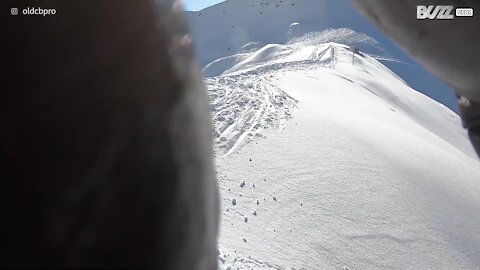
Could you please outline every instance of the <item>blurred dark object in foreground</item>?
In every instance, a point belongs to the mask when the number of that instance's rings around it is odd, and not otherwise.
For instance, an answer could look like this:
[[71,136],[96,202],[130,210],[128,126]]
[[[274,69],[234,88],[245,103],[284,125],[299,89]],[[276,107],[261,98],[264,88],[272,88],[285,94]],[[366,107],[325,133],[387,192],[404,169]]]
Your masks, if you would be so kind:
[[[45,1],[11,1],[9,7],[18,7],[19,15],[4,15],[5,54],[2,58],[6,72],[3,83],[1,149],[2,161],[0,195],[1,230],[0,253],[0,267],[96,267],[176,269],[216,269],[217,192],[212,163],[209,108],[200,73],[196,65],[181,7],[171,1]],[[31,6],[56,9],[55,16],[22,15],[22,9]]]

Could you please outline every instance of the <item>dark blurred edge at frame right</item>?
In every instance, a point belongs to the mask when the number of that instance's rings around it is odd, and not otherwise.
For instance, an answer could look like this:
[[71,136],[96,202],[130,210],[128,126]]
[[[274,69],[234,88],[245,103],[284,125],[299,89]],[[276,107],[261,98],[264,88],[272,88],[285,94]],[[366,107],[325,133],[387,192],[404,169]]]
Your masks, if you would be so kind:
[[[458,98],[458,106],[463,122],[464,127],[468,130],[470,140],[478,155],[480,154],[480,55],[477,51],[480,46],[479,30],[480,26],[480,17],[474,13],[480,11],[480,2],[475,0],[351,0],[361,13],[368,18],[381,30],[391,38],[407,53],[431,73],[454,89]],[[472,10],[473,16],[457,16],[457,8],[463,9],[467,8]],[[423,14],[419,17],[419,9],[421,14],[428,11],[429,19]]]

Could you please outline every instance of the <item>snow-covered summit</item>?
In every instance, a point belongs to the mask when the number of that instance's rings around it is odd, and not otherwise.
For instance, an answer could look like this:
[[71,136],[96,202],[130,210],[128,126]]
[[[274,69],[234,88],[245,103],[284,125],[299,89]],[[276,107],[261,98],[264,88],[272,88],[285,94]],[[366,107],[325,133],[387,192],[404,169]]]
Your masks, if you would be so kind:
[[[357,46],[364,52],[390,58],[395,58],[411,64],[406,64],[394,62],[383,62],[416,89],[445,104],[455,111],[455,97],[448,89],[419,66],[414,63],[396,46],[355,10],[348,0],[227,0],[223,2],[200,11],[186,13],[192,31],[198,58],[202,68],[215,61],[220,69],[207,75],[213,74],[218,75],[219,71],[223,71],[222,65],[229,66],[234,62],[242,59],[242,54],[256,50],[268,44],[287,44],[292,40],[313,32],[312,38],[318,43],[333,42]],[[319,40],[315,35],[322,32],[324,40]],[[344,29],[344,34],[339,30],[331,31],[327,35],[328,29]],[[361,41],[355,45],[350,41]],[[373,39],[377,44],[370,43]]]
[[[290,66],[295,63],[308,62],[315,64],[321,62],[326,62],[333,63],[332,55],[333,47],[327,43],[335,44],[340,47],[342,43],[344,47],[366,50],[364,49],[375,49],[382,50],[378,45],[377,41],[369,37],[364,34],[358,33],[350,29],[343,28],[341,29],[330,29],[320,32],[311,32],[296,38],[292,38],[287,44],[268,44],[256,50],[242,51],[240,53],[214,60],[205,66],[202,73],[207,77],[229,74],[237,70],[241,70],[245,71],[245,68],[252,66],[265,65],[270,66],[274,64],[278,66],[283,63],[287,64]],[[326,63],[320,63],[323,67]]]
[[[215,61],[205,67],[204,74],[217,72],[223,75],[219,77],[207,79],[207,85],[212,89],[218,89],[214,94],[213,104],[214,112],[220,108],[230,108],[228,115],[234,111],[231,106],[238,103],[238,99],[243,98],[242,104],[257,104],[252,107],[256,112],[262,106],[267,106],[277,114],[281,111],[287,114],[282,116],[276,116],[283,120],[292,113],[296,105],[293,92],[287,95],[285,91],[279,91],[280,86],[268,80],[280,72],[293,71],[300,73],[316,70],[320,74],[334,74],[340,78],[351,83],[347,88],[355,88],[352,93],[356,95],[360,93],[374,95],[375,102],[381,102],[391,110],[407,118],[450,144],[467,155],[474,157],[474,152],[467,139],[466,133],[461,127],[459,117],[454,113],[444,106],[409,87],[402,79],[389,69],[372,57],[360,51],[356,54],[350,46],[331,42],[315,45],[311,42],[302,41],[285,45],[275,44],[269,44],[255,51],[234,55],[235,59],[227,63],[220,61]],[[279,97],[283,98],[281,106],[277,106],[269,101]],[[216,131],[219,139],[225,142],[223,127]],[[219,91],[224,91],[230,95],[230,99],[220,96]],[[221,115],[220,119],[224,119],[225,114],[215,114],[215,118]],[[350,94],[339,88],[336,92]],[[269,102],[261,102],[267,95]],[[363,100],[355,100],[363,107]],[[319,82],[319,89],[326,82]],[[348,104],[354,108],[359,106],[353,104]],[[340,100],[340,105],[346,102]],[[252,93],[246,96],[246,92]]]
[[293,38],[298,37],[310,32],[321,31],[331,28],[359,28],[354,31],[364,32],[371,29],[355,22],[362,19],[359,15],[345,16],[345,11],[349,9],[344,0],[340,1],[316,0],[229,0],[197,12],[187,12],[187,17],[190,23],[202,66],[216,59],[232,55],[239,52],[244,45],[253,42],[261,42],[265,44],[277,43],[282,44]]

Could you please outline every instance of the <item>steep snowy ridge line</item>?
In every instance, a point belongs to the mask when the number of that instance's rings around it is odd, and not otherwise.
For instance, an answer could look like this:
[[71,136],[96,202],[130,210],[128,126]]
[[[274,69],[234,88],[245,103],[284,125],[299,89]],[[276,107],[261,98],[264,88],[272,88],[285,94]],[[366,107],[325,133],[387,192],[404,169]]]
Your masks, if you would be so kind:
[[300,70],[308,66],[313,66],[330,67],[335,65],[335,46],[340,46],[340,44],[328,43],[315,46],[310,45],[306,47],[290,45],[285,45],[271,44],[264,47],[253,53],[249,56],[243,56],[242,61],[234,63],[232,67],[226,69],[219,74],[220,67],[215,65],[215,61],[211,63],[204,69],[204,73],[208,74],[226,75],[255,74],[283,69],[287,68],[292,69]]
[[[465,135],[457,128],[453,128],[453,125],[458,125],[458,117],[444,106],[434,102],[436,111],[444,111],[457,120],[450,123],[447,129],[439,127],[438,117],[432,114],[416,101],[409,105],[408,100],[421,98],[423,103],[430,99],[422,94],[408,87],[406,83],[394,73],[373,58],[361,52],[355,54],[345,45],[332,43],[313,45],[296,47],[292,44],[287,48],[279,45],[271,46],[267,45],[258,50],[262,53],[252,53],[253,57],[247,57],[246,60],[236,65],[221,76],[207,79],[207,85],[209,89],[215,85],[220,88],[224,88],[229,92],[236,92],[245,87],[234,82],[246,80],[250,82],[249,89],[244,90],[250,92],[254,89],[267,88],[267,85],[274,90],[263,89],[259,91],[273,98],[282,97],[291,101],[294,107],[295,101],[278,87],[273,87],[274,84],[265,84],[263,78],[267,78],[276,72],[295,71],[300,72],[304,70],[323,69],[327,72],[331,72],[355,85],[360,85],[365,90],[375,95],[379,98],[391,104],[391,110],[401,111],[420,125],[456,147],[461,151],[465,152],[474,157],[469,145],[464,143],[459,147],[456,137]],[[221,142],[225,142],[221,148],[227,149],[228,155],[244,141],[248,141],[256,134],[255,130],[259,127],[258,122],[262,123],[264,119],[276,126],[278,121],[284,122],[288,119],[277,113],[276,118],[263,117],[260,113],[254,122],[236,118],[243,124],[235,123],[238,128],[232,127],[236,134],[227,138],[220,130],[218,138]],[[243,101],[251,104],[256,103],[255,108],[269,107],[282,110],[283,103],[276,102],[274,107],[269,102],[263,103],[253,98],[248,101]],[[233,97],[228,97],[223,101],[225,107],[235,111],[245,107],[238,103],[234,110],[226,104],[238,102],[236,98],[247,98],[238,93]],[[386,87],[382,85],[391,82],[401,88],[400,92],[391,88]],[[219,114],[219,110],[212,110],[216,118]],[[270,50],[274,48],[274,55],[264,52]],[[286,108],[286,114],[290,114],[293,108]],[[369,76],[357,76],[359,71]],[[346,69],[342,67],[348,65],[352,66]],[[342,68],[335,68],[340,63]],[[226,85],[220,83],[228,81]],[[213,80],[218,82],[212,85]],[[378,74],[376,78],[372,73]],[[222,122],[223,117],[218,118]],[[400,98],[399,94],[405,97]],[[224,78],[219,80],[214,78]],[[261,136],[259,131],[257,136]]]

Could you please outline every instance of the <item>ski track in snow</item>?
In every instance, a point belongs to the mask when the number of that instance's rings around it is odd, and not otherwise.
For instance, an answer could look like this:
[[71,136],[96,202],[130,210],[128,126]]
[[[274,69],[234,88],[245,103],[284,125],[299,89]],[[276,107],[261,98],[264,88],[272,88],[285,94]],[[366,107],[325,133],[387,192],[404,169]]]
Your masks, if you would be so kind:
[[270,128],[282,128],[285,123],[291,116],[296,106],[297,101],[288,95],[269,81],[268,76],[243,75],[228,77],[219,77],[209,78],[205,81],[211,101],[211,108],[214,125],[214,138],[216,149],[216,153],[220,152],[225,157],[232,153],[239,146],[243,143],[251,141],[254,136],[263,137],[262,130]]
[[[228,156],[244,143],[251,141],[255,137],[264,137],[263,130],[271,128],[281,129],[292,116],[298,102],[270,80],[276,71],[296,70],[300,71],[310,68],[333,67],[336,62],[334,46],[328,44],[321,46],[308,46],[306,59],[295,60],[295,50],[286,49],[288,53],[283,53],[275,57],[271,57],[269,62],[265,63],[259,59],[253,59],[261,62],[257,64],[248,64],[226,71],[224,76],[206,78],[205,82],[210,99],[214,126],[214,131],[213,135],[216,155]],[[282,60],[287,54],[287,61]],[[267,51],[273,47],[267,46]],[[301,51],[297,54],[306,54]]]

